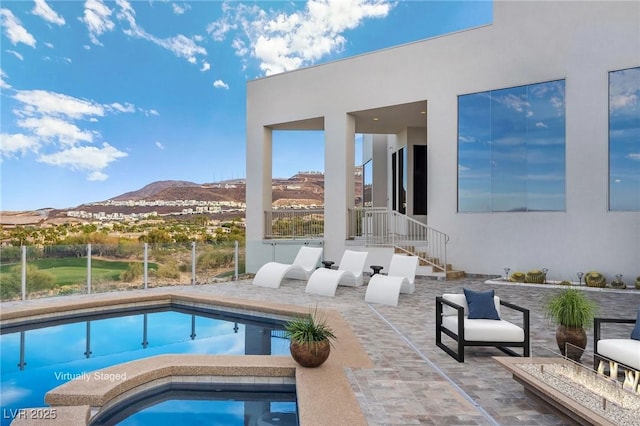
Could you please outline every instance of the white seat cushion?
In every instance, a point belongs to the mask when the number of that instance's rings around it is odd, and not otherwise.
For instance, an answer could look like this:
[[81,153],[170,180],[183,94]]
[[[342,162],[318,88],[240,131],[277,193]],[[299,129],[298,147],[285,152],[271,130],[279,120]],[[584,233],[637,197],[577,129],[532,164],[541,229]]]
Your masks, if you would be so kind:
[[[491,342],[524,342],[524,330],[520,327],[514,324],[504,320],[476,319],[469,320],[465,315],[464,320],[464,333],[466,341],[480,342],[484,341]],[[456,315],[445,315],[442,320],[442,326],[456,334],[458,333],[458,320]]]
[[640,371],[640,341],[631,339],[604,339],[597,342],[597,353],[605,357],[626,365]]

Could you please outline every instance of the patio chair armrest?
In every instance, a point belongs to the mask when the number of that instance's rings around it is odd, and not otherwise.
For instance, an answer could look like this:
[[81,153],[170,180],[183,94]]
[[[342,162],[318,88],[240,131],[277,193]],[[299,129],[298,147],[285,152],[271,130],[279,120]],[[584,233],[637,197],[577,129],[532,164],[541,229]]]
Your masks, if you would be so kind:
[[501,305],[506,307],[510,309],[516,310],[524,313],[528,313],[529,311],[529,309],[519,306],[509,302],[507,302],[501,299],[500,302]]
[[600,340],[601,340],[601,324],[606,323],[629,324],[635,324],[636,319],[615,318],[596,317],[594,320],[594,344]]
[[528,338],[530,327],[530,310],[528,309],[500,299],[500,305],[513,310],[521,312],[523,316],[523,330],[524,328],[526,338]]
[[441,304],[445,304],[455,309],[459,312],[462,310],[464,313],[464,307],[446,299],[445,299],[441,296],[436,296],[436,301],[439,305],[440,303],[440,308],[442,308]]
[[446,299],[441,296],[436,296],[436,312],[437,318],[436,318],[438,329],[438,331],[442,323],[442,305],[445,304],[457,310],[458,328],[458,332],[457,334],[460,339],[464,340],[464,307]]

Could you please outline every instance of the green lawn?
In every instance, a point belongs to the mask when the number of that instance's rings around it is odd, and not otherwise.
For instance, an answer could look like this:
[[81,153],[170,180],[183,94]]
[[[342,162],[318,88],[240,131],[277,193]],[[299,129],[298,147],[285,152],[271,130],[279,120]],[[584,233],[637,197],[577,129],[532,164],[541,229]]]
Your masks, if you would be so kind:
[[[87,258],[60,258],[51,259],[47,259],[42,259],[26,262],[30,265],[36,266],[40,270],[45,271],[53,275],[56,284],[61,286],[64,285],[86,282],[87,274]],[[107,261],[100,259],[92,259],[91,264],[92,280],[119,281],[119,277],[122,272],[128,269],[130,262],[120,261]],[[0,265],[0,273],[8,273],[8,271],[17,264]],[[149,263],[149,269],[157,269],[157,263]]]

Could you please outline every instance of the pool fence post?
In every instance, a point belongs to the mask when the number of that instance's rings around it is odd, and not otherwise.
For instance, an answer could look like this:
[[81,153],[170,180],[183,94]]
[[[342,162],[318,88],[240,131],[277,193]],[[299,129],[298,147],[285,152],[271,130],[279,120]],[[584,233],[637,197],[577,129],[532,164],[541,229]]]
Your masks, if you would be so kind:
[[26,277],[27,273],[26,254],[26,246],[22,245],[21,248],[21,264],[22,268],[21,275],[21,292],[22,300],[25,301],[26,299]]
[[192,243],[192,273],[191,284],[194,285],[196,284],[196,245],[195,241],[193,242]]
[[91,294],[91,244],[87,244],[87,294]]
[[144,269],[143,274],[144,278],[144,289],[148,289],[148,243],[144,242]]
[[239,247],[237,239],[235,242],[234,259],[235,268],[234,272],[235,276],[235,281],[238,281],[238,273],[239,267],[238,263],[239,257]]

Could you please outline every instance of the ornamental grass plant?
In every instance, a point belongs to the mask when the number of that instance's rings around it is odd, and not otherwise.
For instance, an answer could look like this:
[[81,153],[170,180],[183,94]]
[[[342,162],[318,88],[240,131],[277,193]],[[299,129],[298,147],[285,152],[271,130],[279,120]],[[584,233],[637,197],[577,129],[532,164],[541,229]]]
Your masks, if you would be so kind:
[[593,319],[596,315],[598,311],[598,306],[594,301],[587,297],[583,291],[576,289],[565,289],[553,295],[546,301],[544,309],[547,317],[555,323],[567,327],[582,327],[589,326],[593,323]]

